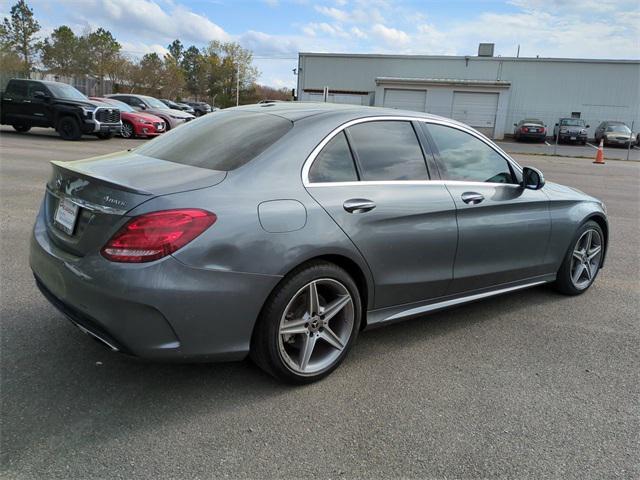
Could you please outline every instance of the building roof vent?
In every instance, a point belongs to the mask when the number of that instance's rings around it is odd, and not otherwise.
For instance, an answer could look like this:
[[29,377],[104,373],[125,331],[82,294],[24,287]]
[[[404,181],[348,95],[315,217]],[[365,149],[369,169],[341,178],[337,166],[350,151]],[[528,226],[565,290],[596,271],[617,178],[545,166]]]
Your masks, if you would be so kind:
[[494,55],[494,43],[480,43],[478,49],[478,56],[481,57],[493,57]]

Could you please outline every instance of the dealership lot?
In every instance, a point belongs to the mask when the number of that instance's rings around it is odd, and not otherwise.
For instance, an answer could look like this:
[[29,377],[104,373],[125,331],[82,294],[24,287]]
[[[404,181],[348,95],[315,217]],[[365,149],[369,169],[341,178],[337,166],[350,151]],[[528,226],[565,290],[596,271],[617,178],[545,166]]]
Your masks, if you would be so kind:
[[612,243],[604,270],[592,288],[580,298],[561,297],[545,286],[364,333],[344,365],[321,383],[296,388],[286,387],[267,376],[247,361],[235,364],[193,365],[152,364],[113,354],[79,332],[47,303],[36,289],[28,267],[28,239],[49,171],[48,160],[71,160],[128,148],[143,141],[117,139],[64,142],[51,131],[37,129],[25,136],[4,128],[0,132],[1,184],[2,340],[2,471],[10,478],[141,478],[176,477],[289,478],[432,477],[638,478],[638,438],[640,425],[637,404],[640,388],[638,312],[640,308],[640,226],[640,163],[613,160],[601,167],[584,159],[515,155],[518,162],[541,168],[547,179],[573,186],[605,200],[609,211]]
[[[511,154],[525,154],[548,155],[554,155],[554,149],[558,156],[569,157],[574,157],[595,158],[597,146],[593,141],[586,145],[564,144],[554,145],[552,140],[548,139],[547,143],[521,142],[510,140],[501,140],[496,142],[502,149]],[[604,148],[604,160],[627,160],[627,148],[608,146]],[[629,153],[629,161],[640,161],[640,148],[633,146]]]

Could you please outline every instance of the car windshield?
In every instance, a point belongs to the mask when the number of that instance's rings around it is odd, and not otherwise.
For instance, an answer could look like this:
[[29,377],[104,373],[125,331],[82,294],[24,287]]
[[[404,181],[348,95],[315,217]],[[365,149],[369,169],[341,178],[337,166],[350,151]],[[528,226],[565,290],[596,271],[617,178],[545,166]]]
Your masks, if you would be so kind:
[[127,112],[132,113],[136,112],[136,110],[132,108],[132,107],[125,103],[114,99],[104,99],[103,102],[114,106],[118,108],[122,112]]
[[221,171],[233,170],[251,161],[287,133],[293,126],[292,122],[281,117],[263,113],[241,112],[223,112],[218,115],[207,116],[196,122],[192,122],[171,131],[153,141],[147,143],[135,150],[139,154],[181,164]]
[[631,131],[626,125],[611,125],[607,127],[606,131],[608,132],[612,132],[628,134],[632,132]]
[[562,119],[561,121],[561,125],[564,126],[584,126],[585,124],[584,120],[580,119]]
[[54,97],[59,98],[75,100],[80,100],[85,101],[89,99],[78,90],[70,85],[62,84],[57,84],[49,83],[51,84],[46,84],[47,88],[51,91]]
[[543,125],[543,122],[537,119],[530,118],[532,119],[526,119],[521,122],[524,124],[530,124]]
[[142,99],[153,108],[162,109],[169,109],[169,107],[159,100],[153,97],[145,96],[141,96]]

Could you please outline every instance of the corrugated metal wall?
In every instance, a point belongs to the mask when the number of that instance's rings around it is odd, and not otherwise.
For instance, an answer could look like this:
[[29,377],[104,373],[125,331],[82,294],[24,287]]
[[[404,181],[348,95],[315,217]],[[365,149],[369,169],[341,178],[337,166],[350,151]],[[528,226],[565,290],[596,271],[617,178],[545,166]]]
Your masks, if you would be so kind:
[[[376,93],[376,77],[389,77],[472,80],[501,80],[511,82],[506,102],[501,102],[497,116],[502,124],[496,126],[496,132],[512,133],[513,124],[526,117],[537,117],[546,122],[549,128],[561,117],[577,113],[590,124],[590,135],[602,120],[621,120],[630,125],[635,120],[635,130],[640,130],[640,61],[629,62],[569,60],[488,58],[362,55],[300,54],[299,95],[300,100],[310,100],[304,89],[321,89],[326,86],[333,90]],[[435,114],[451,116],[454,112],[444,112],[441,105]],[[375,97],[373,104],[382,105],[385,99]],[[429,103],[429,86],[427,90],[427,112]],[[378,88],[377,97],[384,91]]]

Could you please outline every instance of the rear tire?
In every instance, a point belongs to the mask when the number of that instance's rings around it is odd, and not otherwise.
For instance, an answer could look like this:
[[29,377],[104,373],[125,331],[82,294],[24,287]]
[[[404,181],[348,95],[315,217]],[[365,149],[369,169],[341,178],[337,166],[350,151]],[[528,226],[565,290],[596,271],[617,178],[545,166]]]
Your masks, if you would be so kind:
[[298,268],[285,277],[266,301],[253,333],[250,354],[254,362],[264,371],[285,382],[297,384],[306,384],[322,379],[339,366],[355,341],[360,328],[362,313],[360,294],[354,281],[346,271],[334,264],[322,261],[314,261]]
[[61,137],[65,140],[74,141],[80,139],[82,135],[78,121],[74,118],[69,116],[65,116],[60,119],[56,129]]
[[580,226],[576,232],[557,275],[555,285],[556,290],[566,295],[578,295],[584,293],[594,282],[601,266],[604,253],[606,248],[605,237],[601,228],[595,221],[589,220]]
[[31,126],[27,125],[12,125],[12,126],[17,132],[24,133],[28,132],[31,128]]

